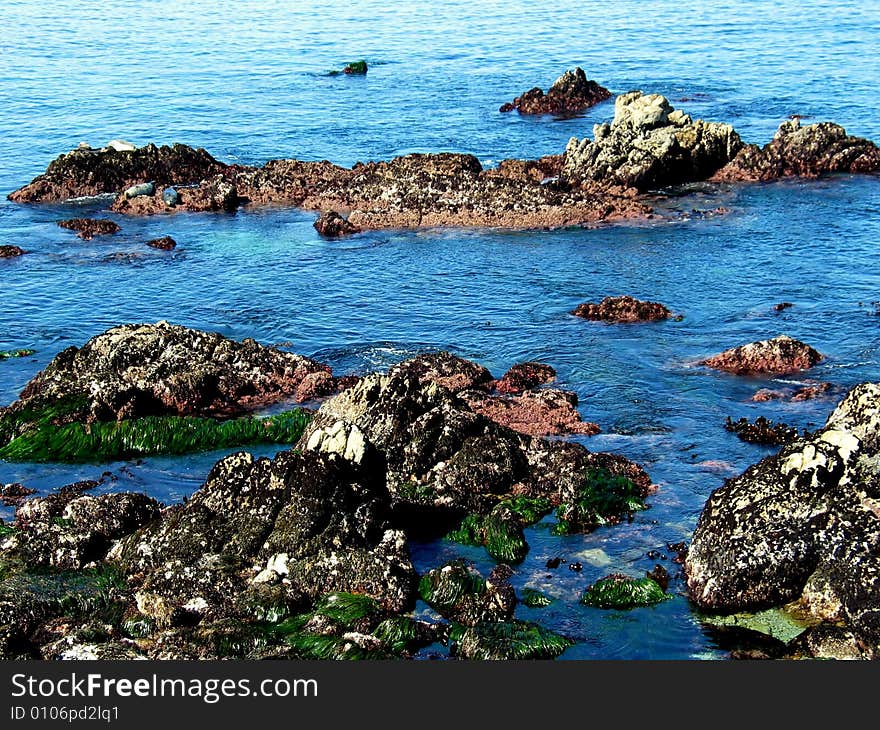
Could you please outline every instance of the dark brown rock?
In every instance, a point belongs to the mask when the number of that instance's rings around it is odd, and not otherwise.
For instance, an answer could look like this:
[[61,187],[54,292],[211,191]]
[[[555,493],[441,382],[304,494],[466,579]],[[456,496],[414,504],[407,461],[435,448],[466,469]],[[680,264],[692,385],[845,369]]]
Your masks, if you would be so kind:
[[175,249],[177,245],[176,241],[170,236],[163,236],[163,237],[152,239],[146,242],[146,245],[150,247],[166,251]]
[[316,220],[313,225],[317,232],[321,235],[328,238],[335,238],[360,232],[359,228],[353,225],[346,219],[334,211],[327,211],[322,213]]
[[575,316],[594,321],[603,321],[615,323],[627,323],[663,320],[671,317],[671,311],[661,303],[642,301],[624,294],[624,296],[606,297],[598,304],[590,302],[579,305],[572,312]]
[[810,368],[823,359],[823,355],[808,345],[785,335],[781,335],[772,339],[751,343],[727,350],[700,362],[700,364],[737,375],[760,374],[786,374]]
[[63,228],[75,231],[79,237],[85,240],[90,240],[95,236],[108,235],[117,233],[121,229],[119,225],[112,221],[107,219],[98,219],[76,218],[58,222],[58,225]]
[[496,392],[503,394],[518,394],[544,384],[552,382],[556,377],[556,372],[551,366],[536,362],[526,362],[512,366],[495,384]]
[[737,435],[740,440],[750,443],[762,445],[783,445],[791,442],[798,438],[799,434],[798,430],[780,422],[775,423],[763,416],[758,416],[753,423],[744,418],[734,421],[728,416],[725,425],[725,429]]
[[12,245],[0,245],[0,259],[18,257],[24,255],[26,252],[18,246]]
[[133,151],[117,151],[111,148],[99,149],[78,149],[60,156],[49,165],[46,171],[24,187],[10,194],[8,198],[15,202],[42,202],[59,201],[71,198],[119,192],[133,185],[151,180],[158,186],[194,183],[221,172],[227,167],[213,158],[204,149],[196,149],[180,144],[159,147],[151,144]]
[[843,127],[832,123],[818,123],[801,127],[799,119],[782,122],[771,142],[761,148],[756,145],[745,145],[729,163],[714,174],[712,179],[716,181],[732,182],[747,181],[766,181],[789,177],[802,177],[811,178],[830,173],[871,173],[880,170],[880,149],[870,140],[847,135]]
[[435,383],[455,393],[464,390],[488,390],[494,382],[491,373],[484,367],[476,363],[464,359],[445,351],[421,355],[392,367],[389,374],[404,373],[415,375],[421,383]]
[[502,105],[499,111],[506,112],[516,110],[522,114],[572,114],[583,110],[611,97],[611,92],[594,81],[587,79],[584,70],[579,67],[567,71],[555,81],[546,94],[538,86],[515,98],[513,102]]
[[35,494],[37,490],[26,487],[19,483],[0,484],[0,502],[6,506],[17,506],[23,502],[27,497]]

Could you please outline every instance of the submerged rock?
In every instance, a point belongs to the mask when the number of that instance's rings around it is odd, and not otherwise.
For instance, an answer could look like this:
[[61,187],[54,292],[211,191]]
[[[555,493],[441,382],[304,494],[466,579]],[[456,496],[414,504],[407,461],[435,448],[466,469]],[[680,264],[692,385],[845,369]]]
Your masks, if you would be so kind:
[[172,250],[176,248],[177,242],[170,236],[164,236],[159,238],[148,240],[145,244],[150,247],[162,250]]
[[880,170],[880,149],[870,140],[847,135],[843,127],[836,124],[824,122],[801,127],[799,118],[783,122],[771,141],[762,148],[752,144],[743,147],[731,161],[713,175],[712,180],[728,182],[753,181],[765,181],[797,176],[811,178],[830,173],[871,173]]
[[512,103],[507,103],[501,106],[499,111],[506,112],[516,110],[522,114],[570,114],[579,112],[611,97],[611,92],[594,81],[587,79],[584,70],[577,66],[573,71],[568,70],[554,82],[546,94],[538,86],[515,98]]
[[856,636],[861,647],[876,658],[880,653],[880,497],[880,384],[867,383],[854,387],[831,414],[823,429],[784,447],[777,455],[765,458],[712,493],[700,517],[684,566],[692,599],[703,608],[728,612],[782,605],[794,600],[817,620],[839,622]]
[[0,411],[0,442],[5,443],[31,429],[46,425],[57,426],[76,422],[115,421],[161,415],[218,417],[236,415],[285,399],[302,401],[333,391],[333,380],[329,367],[302,356],[259,345],[251,338],[239,343],[225,337],[160,321],[155,324],[121,325],[91,339],[82,348],[70,347],[60,353],[25,386],[18,401]]
[[780,422],[775,423],[763,416],[758,416],[754,422],[749,422],[747,418],[742,418],[735,422],[728,416],[725,425],[726,430],[736,434],[740,440],[750,443],[764,445],[783,445],[791,442],[798,438],[799,434],[798,430]]
[[0,259],[20,257],[26,253],[22,248],[14,245],[0,245]]
[[313,226],[320,235],[329,238],[335,238],[360,232],[359,228],[353,225],[346,219],[334,211],[327,211],[322,213],[314,223]]
[[634,578],[618,573],[614,573],[597,581],[586,590],[580,599],[581,604],[598,608],[624,610],[637,607],[650,606],[670,598],[663,587],[652,577]]
[[737,375],[762,374],[782,375],[810,368],[822,360],[824,356],[810,346],[783,334],[769,340],[755,342],[729,349],[700,362],[700,364]]
[[572,138],[566,147],[562,175],[564,179],[575,185],[588,181],[601,181],[644,190],[706,179],[735,157],[744,143],[730,125],[691,119],[687,114],[674,109],[666,98],[657,94],[645,95],[638,90],[617,97],[615,104],[615,114],[612,123],[595,125],[593,140]]
[[66,229],[75,231],[79,237],[85,240],[90,240],[95,236],[114,234],[121,230],[120,226],[111,220],[102,219],[75,218],[58,222],[59,226]]
[[349,75],[366,75],[368,68],[367,64],[365,60],[361,60],[349,63],[343,68],[343,73]]
[[598,304],[590,302],[578,305],[572,312],[573,315],[590,320],[617,323],[626,323],[665,320],[672,316],[670,310],[660,303],[639,300],[627,295],[606,297]]
[[475,568],[457,560],[430,571],[423,576],[419,584],[419,594],[422,599],[444,617],[464,626],[474,626],[486,622],[508,621],[512,618],[517,602],[515,593],[503,572],[485,579]]

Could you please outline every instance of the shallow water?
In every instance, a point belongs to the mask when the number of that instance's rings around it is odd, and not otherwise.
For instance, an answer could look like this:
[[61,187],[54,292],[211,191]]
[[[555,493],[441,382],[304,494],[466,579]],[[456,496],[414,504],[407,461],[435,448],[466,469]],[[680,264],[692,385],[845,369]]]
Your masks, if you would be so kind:
[[[285,346],[331,363],[336,373],[373,371],[426,349],[444,348],[488,366],[497,376],[516,361],[539,359],[557,368],[560,385],[578,392],[584,419],[599,422],[604,433],[584,441],[591,449],[616,451],[644,464],[659,488],[633,522],[560,541],[539,525],[529,531],[530,552],[513,581],[539,587],[560,600],[547,609],[518,611],[579,640],[563,658],[678,658],[727,656],[695,618],[677,580],[673,601],[621,614],[577,606],[576,598],[590,582],[613,571],[637,574],[655,565],[645,554],[689,537],[705,499],[714,488],[768,451],[741,442],[722,428],[725,416],[764,415],[801,427],[822,424],[836,400],[789,404],[748,402],[768,381],[710,373],[692,363],[727,347],[785,332],[829,355],[808,377],[845,387],[880,378],[880,322],[872,302],[879,299],[880,179],[843,176],[736,188],[669,201],[677,216],[650,224],[538,232],[443,230],[371,232],[341,242],[321,241],[311,226],[315,215],[295,210],[243,210],[233,215],[178,214],[133,220],[106,213],[106,200],[46,206],[0,205],[0,244],[18,244],[33,253],[0,264],[0,349],[33,347],[35,357],[0,362],[0,404],[14,400],[22,386],[58,352],[119,323],[163,320]],[[379,2],[346,2],[344,11],[309,1],[289,10],[269,1],[241,2],[218,10],[213,3],[107,2],[91,9],[65,0],[56,3],[4,2],[0,8],[0,51],[5,69],[0,94],[0,191],[10,192],[41,172],[50,160],[84,140],[98,147],[113,138],[203,146],[223,161],[256,164],[284,155],[346,164],[416,151],[471,151],[487,166],[509,156],[532,157],[561,151],[570,136],[590,136],[593,123],[610,119],[614,105],[606,102],[571,120],[498,114],[498,105],[576,65],[616,93],[634,88],[663,93],[695,117],[731,122],[747,141],[766,142],[788,114],[841,123],[852,133],[880,140],[875,88],[880,72],[880,7],[842,2],[698,2],[684,17],[681,3],[410,3],[389,9]],[[219,453],[186,458],[75,467],[0,463],[0,482],[22,481],[43,491],[109,470],[103,489],[141,489],[171,503],[196,490]],[[663,302],[685,318],[658,324],[611,326],[578,320],[567,313],[580,302],[623,293]],[[124,228],[118,235],[84,242],[55,225],[62,218],[91,214],[112,218]],[[490,569],[483,551],[447,544],[412,545],[419,570],[459,553]],[[359,57],[371,64],[366,78],[324,75]],[[143,247],[143,240],[171,233],[180,246],[171,254]],[[554,554],[583,563],[582,573],[543,568]],[[690,210],[722,205],[731,212],[707,218]],[[781,300],[795,304],[780,314],[771,310]]]

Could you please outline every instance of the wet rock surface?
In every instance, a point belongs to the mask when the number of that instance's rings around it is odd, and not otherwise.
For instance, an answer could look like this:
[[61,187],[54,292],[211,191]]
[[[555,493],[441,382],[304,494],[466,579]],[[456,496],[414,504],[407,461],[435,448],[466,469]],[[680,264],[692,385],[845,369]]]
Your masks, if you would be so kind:
[[614,323],[627,323],[665,320],[672,316],[670,310],[659,302],[642,301],[628,295],[605,297],[599,304],[590,302],[578,305],[572,312],[575,316],[594,321],[602,321]]
[[511,367],[500,379],[495,382],[495,389],[499,394],[517,395],[541,385],[549,383],[556,379],[556,371],[549,365],[536,362],[518,363]]
[[614,118],[611,124],[595,125],[593,140],[572,138],[566,148],[562,173],[563,179],[575,185],[588,181],[612,183],[626,188],[633,187],[644,191],[708,178],[736,156],[744,143],[730,125],[700,120],[694,121],[686,114],[673,108],[666,98],[657,94],[645,95],[638,90],[616,97]]
[[861,650],[872,656],[880,656],[880,555],[880,475],[880,384],[866,383],[853,388],[832,413],[822,429],[783,448],[777,455],[765,458],[711,494],[699,521],[685,563],[690,596],[702,608],[727,612],[777,606],[793,601],[819,621],[841,622],[854,635]]
[[744,146],[732,160],[713,175],[712,180],[727,182],[756,181],[766,181],[790,177],[800,177],[811,178],[830,173],[871,173],[880,170],[880,149],[869,140],[848,135],[842,126],[826,122],[801,126],[799,118],[782,123],[771,141],[762,148],[755,145]]
[[81,348],[72,347],[63,351],[27,384],[17,401],[0,413],[5,418],[20,416],[22,428],[50,412],[53,423],[117,420],[155,415],[234,415],[286,398],[302,401],[332,391],[333,381],[328,367],[302,356],[262,346],[252,340],[237,342],[220,335],[160,322],[115,327],[91,339]]
[[522,434],[533,436],[556,436],[569,434],[594,435],[600,432],[600,428],[597,424],[583,421],[577,409],[578,399],[574,392],[545,388],[521,392],[507,397],[490,396],[478,391],[469,391],[461,394],[471,409],[497,423],[512,429]]
[[22,256],[27,252],[21,248],[14,245],[0,245],[0,259],[15,258]]
[[335,238],[360,232],[359,228],[353,225],[346,219],[334,211],[326,211],[320,215],[313,225],[317,232],[321,235],[327,238]]
[[164,236],[159,238],[149,240],[145,243],[149,247],[161,250],[172,250],[176,248],[177,242],[170,236]]
[[10,194],[8,198],[15,202],[25,203],[58,201],[73,198],[119,192],[133,185],[150,181],[158,185],[169,185],[194,183],[221,172],[227,167],[202,150],[179,144],[158,147],[150,144],[137,149],[119,151],[110,147],[102,149],[77,149],[60,156],[50,163],[46,171],[24,187]]
[[738,375],[761,374],[781,375],[811,368],[823,359],[823,355],[810,346],[783,334],[772,339],[755,342],[729,349],[704,360],[699,364]]
[[746,417],[735,421],[728,417],[725,424],[725,429],[737,435],[740,440],[750,443],[765,445],[783,445],[791,442],[798,438],[799,434],[798,430],[784,423],[775,423],[763,416],[758,416],[752,423]]
[[522,114],[553,114],[560,115],[577,113],[611,97],[611,92],[594,81],[587,79],[584,70],[577,66],[574,70],[568,70],[553,83],[546,94],[538,87],[533,88],[500,107],[501,112],[517,111]]
[[106,219],[75,218],[58,222],[59,227],[75,231],[78,237],[86,240],[90,240],[96,236],[110,235],[116,233],[121,230],[120,226],[113,221]]

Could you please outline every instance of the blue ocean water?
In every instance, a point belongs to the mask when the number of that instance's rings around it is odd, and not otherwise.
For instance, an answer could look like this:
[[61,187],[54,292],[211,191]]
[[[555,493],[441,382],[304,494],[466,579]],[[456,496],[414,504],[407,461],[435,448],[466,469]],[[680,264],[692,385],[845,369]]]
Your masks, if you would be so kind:
[[[598,422],[604,433],[585,442],[590,448],[617,451],[644,464],[659,487],[635,522],[560,541],[540,526],[530,530],[531,551],[513,579],[561,599],[548,609],[519,611],[578,640],[564,658],[723,658],[727,653],[698,621],[676,580],[674,598],[658,607],[617,614],[578,606],[575,598],[593,580],[615,570],[636,575],[657,563],[645,554],[689,537],[705,499],[722,481],[768,453],[725,432],[724,417],[765,415],[803,428],[824,422],[835,400],[790,404],[749,402],[757,388],[781,384],[706,372],[692,363],[726,347],[783,333],[805,340],[829,356],[808,377],[844,387],[880,377],[880,277],[875,263],[880,233],[880,179],[840,175],[829,179],[726,188],[696,200],[731,211],[709,219],[691,213],[695,198],[670,199],[673,220],[596,229],[530,232],[442,230],[372,232],[339,242],[322,241],[312,229],[313,214],[295,210],[242,210],[233,215],[178,214],[134,220],[106,213],[106,201],[25,207],[0,201],[0,244],[18,244],[32,253],[0,264],[0,349],[33,347],[35,357],[0,362],[0,403],[6,404],[57,352],[123,322],[167,320],[314,355],[343,373],[378,369],[428,348],[444,348],[481,362],[498,375],[515,362],[535,358],[555,366],[561,386],[577,391],[585,419]],[[880,75],[880,5],[838,1],[672,2],[372,2],[207,2],[42,2],[8,0],[0,5],[0,190],[5,194],[25,184],[59,154],[84,141],[99,147],[111,139],[203,146],[222,161],[261,164],[271,158],[327,159],[345,165],[412,152],[473,152],[487,167],[504,158],[560,153],[571,136],[583,137],[614,113],[611,101],[569,120],[498,114],[499,105],[577,65],[616,94],[636,88],[664,94],[692,116],[732,123],[747,141],[765,143],[788,116],[837,121],[851,133],[880,140],[875,88]],[[105,489],[142,489],[170,503],[196,490],[219,454],[78,467],[0,463],[0,482],[21,481],[45,491],[76,479],[113,473]],[[580,302],[623,293],[664,302],[685,318],[655,325],[614,327],[577,320],[567,313]],[[114,218],[124,229],[115,236],[83,243],[55,222],[82,213]],[[412,548],[420,570],[458,551],[489,569],[482,552],[435,544]],[[363,57],[371,67],[366,77],[327,76],[326,72]],[[180,243],[172,254],[145,249],[143,240],[169,233]],[[543,568],[556,554],[584,563],[582,573]],[[783,300],[795,305],[779,314],[771,306]]]

